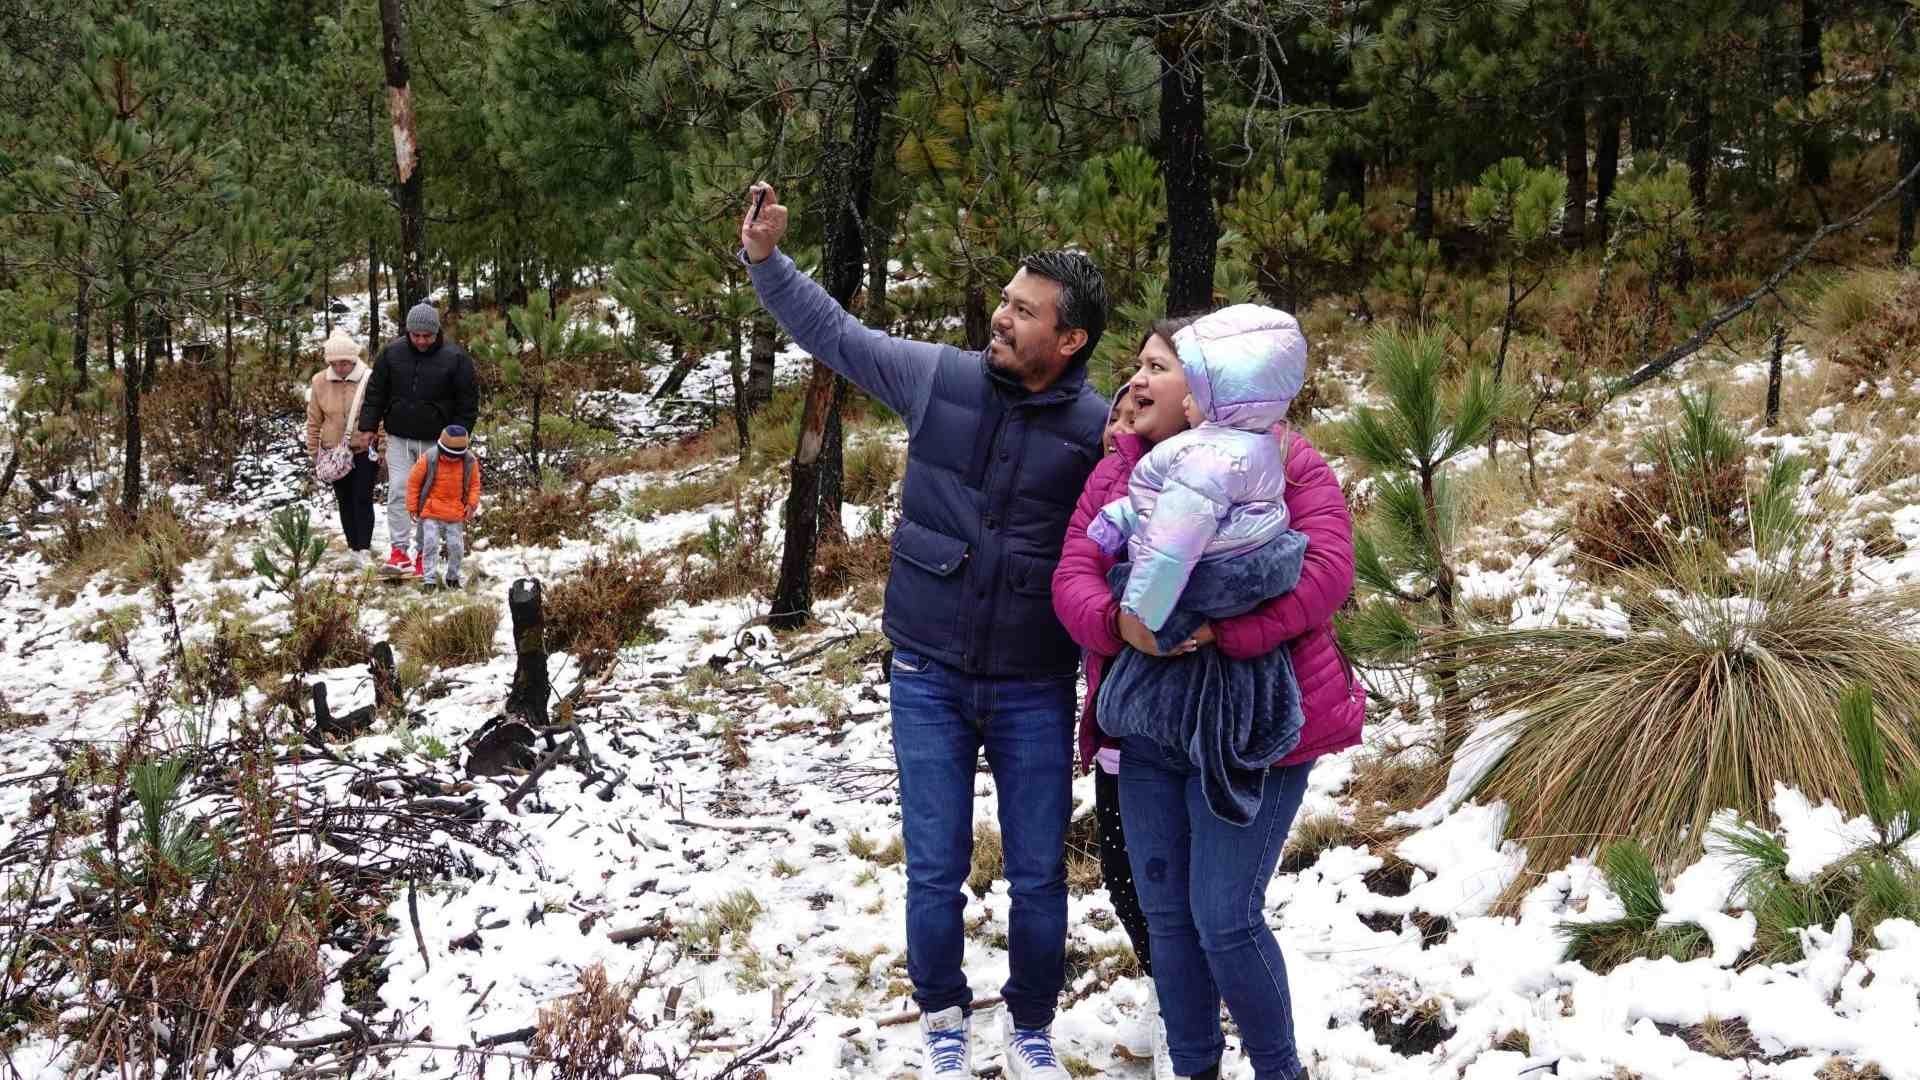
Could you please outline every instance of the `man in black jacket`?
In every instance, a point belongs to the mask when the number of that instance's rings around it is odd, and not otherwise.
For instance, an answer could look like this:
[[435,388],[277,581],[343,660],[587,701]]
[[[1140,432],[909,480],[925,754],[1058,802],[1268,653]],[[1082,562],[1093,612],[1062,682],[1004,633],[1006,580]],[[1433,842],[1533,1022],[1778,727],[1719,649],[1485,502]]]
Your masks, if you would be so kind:
[[437,309],[424,302],[412,307],[405,320],[405,335],[386,344],[375,360],[351,447],[357,452],[366,449],[381,426],[385,426],[388,487],[387,520],[391,551],[384,568],[388,573],[421,575],[421,553],[407,554],[413,531],[406,500],[408,476],[415,461],[428,450],[446,427],[454,423],[472,431],[477,419],[478,389],[473,362],[460,346],[443,339]]

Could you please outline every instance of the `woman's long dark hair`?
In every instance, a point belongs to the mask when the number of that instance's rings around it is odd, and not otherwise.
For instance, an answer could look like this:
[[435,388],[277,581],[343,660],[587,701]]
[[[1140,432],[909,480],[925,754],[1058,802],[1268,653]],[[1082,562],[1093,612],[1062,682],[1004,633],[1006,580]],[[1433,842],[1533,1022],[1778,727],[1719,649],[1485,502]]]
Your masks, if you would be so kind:
[[1155,320],[1143,335],[1136,347],[1136,354],[1154,337],[1160,337],[1172,349],[1174,335],[1179,331],[1197,322],[1201,316],[1197,314],[1193,315],[1166,318]]

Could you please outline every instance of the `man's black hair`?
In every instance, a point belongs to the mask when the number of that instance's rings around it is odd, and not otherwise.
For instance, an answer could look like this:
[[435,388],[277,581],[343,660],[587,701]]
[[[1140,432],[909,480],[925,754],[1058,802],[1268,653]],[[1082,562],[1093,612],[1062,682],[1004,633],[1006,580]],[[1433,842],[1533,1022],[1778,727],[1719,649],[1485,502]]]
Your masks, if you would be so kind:
[[1021,260],[1021,269],[1056,282],[1061,289],[1056,320],[1057,330],[1084,329],[1088,339],[1072,358],[1074,364],[1084,363],[1092,354],[1104,331],[1108,313],[1108,301],[1103,275],[1093,261],[1083,253],[1058,249],[1031,253]]

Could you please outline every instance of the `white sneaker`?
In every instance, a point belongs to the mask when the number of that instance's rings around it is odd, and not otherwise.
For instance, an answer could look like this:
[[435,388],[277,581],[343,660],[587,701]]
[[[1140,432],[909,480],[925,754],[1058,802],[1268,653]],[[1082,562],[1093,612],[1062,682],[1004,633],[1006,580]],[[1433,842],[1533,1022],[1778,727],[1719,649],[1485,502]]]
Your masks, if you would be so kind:
[[1049,1028],[1025,1029],[1016,1027],[1009,1012],[1005,1017],[1005,1046],[1004,1063],[1005,1075],[1012,1080],[1070,1080],[1069,1075],[1056,1057]]
[[970,1037],[971,1033],[970,1019],[958,1005],[929,1015],[923,1015],[921,1021],[923,1048],[922,1080],[971,1080],[972,1074]]

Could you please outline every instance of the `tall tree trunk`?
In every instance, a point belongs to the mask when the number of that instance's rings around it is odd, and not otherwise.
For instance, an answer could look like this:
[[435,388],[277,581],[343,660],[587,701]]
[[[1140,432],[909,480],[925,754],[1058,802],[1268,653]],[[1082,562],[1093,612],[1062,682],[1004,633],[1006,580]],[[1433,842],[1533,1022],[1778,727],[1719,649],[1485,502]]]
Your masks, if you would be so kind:
[[157,306],[150,306],[147,311],[144,330],[145,336],[145,359],[141,371],[142,391],[147,394],[152,391],[160,360],[167,352],[167,338],[169,331],[169,319]]
[[747,396],[750,412],[756,412],[771,400],[774,384],[777,350],[777,326],[771,317],[763,313],[754,317],[751,332],[751,348],[747,379]]
[[1593,63],[1591,52],[1585,44],[1587,23],[1586,0],[1568,0],[1578,42],[1571,52],[1565,95],[1562,101],[1560,123],[1567,183],[1565,212],[1562,229],[1562,241],[1570,248],[1582,247],[1586,241],[1588,178],[1587,100]]
[[676,396],[685,379],[701,358],[699,349],[688,350],[683,340],[676,338],[669,343],[670,364],[668,374],[652,396],[652,400],[659,401]]
[[408,68],[402,0],[379,0],[389,116],[393,132],[401,230],[399,309],[402,320],[406,311],[425,297],[427,292],[425,254],[425,221],[423,180]]
[[729,319],[730,356],[729,371],[733,394],[733,410],[736,426],[739,462],[744,465],[751,461],[752,441],[750,420],[753,410],[748,383],[741,331],[738,319]]
[[1711,97],[1707,85],[1703,82],[1693,88],[1686,123],[1686,158],[1689,177],[1689,189],[1694,206],[1703,212],[1707,206],[1713,147],[1713,131]]
[[457,259],[449,258],[447,281],[448,292],[447,309],[447,314],[455,314],[459,312],[461,304],[460,283],[460,269]]
[[[376,228],[369,228],[367,247],[367,291],[369,323],[367,333],[368,361],[371,362],[381,344],[382,324],[379,283],[380,262]],[[370,151],[368,162],[368,179],[370,186],[377,186],[379,160],[375,100],[371,95],[367,102],[367,128]]]
[[[883,36],[871,61],[856,80],[851,136],[830,144],[826,158],[834,181],[828,209],[823,266],[826,292],[845,308],[861,284],[864,268],[864,235],[861,223],[869,208],[881,126],[896,89],[898,59],[894,42]],[[768,622],[778,628],[794,628],[811,619],[812,571],[818,539],[822,489],[822,456],[828,445],[829,427],[837,428],[842,379],[815,361],[803,408],[800,435],[790,467],[790,485],[785,507],[785,544]],[[891,0],[878,0],[873,16],[875,26],[883,25],[892,8]]]
[[1435,228],[1434,198],[1431,163],[1417,156],[1414,162],[1415,188],[1414,217],[1414,230],[1416,237],[1424,241],[1432,238]]
[[1619,98],[1610,92],[1601,105],[1596,133],[1597,143],[1594,153],[1595,163],[1595,193],[1594,232],[1599,244],[1607,244],[1610,226],[1609,202],[1617,180],[1623,111]]
[[321,309],[323,313],[323,336],[330,337],[333,331],[331,284],[331,257],[327,256],[322,259],[320,271],[322,286]]
[[85,275],[79,275],[77,279],[72,346],[72,355],[77,389],[84,390],[89,386],[88,359],[88,343],[91,325],[91,279]]
[[819,538],[831,542],[845,542],[846,535],[842,518],[844,475],[844,442],[843,413],[848,394],[848,384],[844,378],[835,378],[834,393],[824,435],[825,440],[820,459],[819,504]]
[[[1822,36],[1825,19],[1823,0],[1800,0],[1800,89],[1804,98],[1810,97],[1819,86],[1823,72]],[[1831,178],[1832,148],[1823,124],[1816,123],[1803,126],[1800,151],[1802,175],[1815,186],[1825,186]]]
[[1366,195],[1366,159],[1359,151],[1345,148],[1334,150],[1330,161],[1329,184],[1323,192],[1323,200],[1329,210],[1336,205],[1341,194],[1345,194],[1352,205],[1364,208]]
[[[1920,180],[1905,185],[1900,196],[1895,258],[1896,265],[1909,266],[1915,243],[1916,210],[1920,210]],[[1900,154],[1897,172],[1901,176],[1906,176],[1920,161],[1920,119],[1910,114],[1900,121]]]
[[[234,351],[234,316],[237,300],[230,288],[224,293],[223,306],[224,336],[221,402],[222,415],[232,435],[228,453],[224,455],[223,491],[231,494],[234,484],[235,469],[238,459],[238,424],[233,405]],[[354,429],[348,428],[348,435]]]
[[971,351],[984,350],[989,343],[991,332],[989,307],[986,302],[987,293],[983,285],[974,283],[969,285],[966,291],[962,316],[963,324],[964,347]]
[[1163,171],[1168,229],[1168,266],[1167,315],[1177,316],[1211,309],[1219,228],[1213,204],[1211,155],[1205,138],[1206,108],[1204,72],[1200,58],[1186,52],[1186,27],[1177,26],[1163,30],[1154,40],[1160,63],[1160,139],[1164,156]]
[[138,338],[137,315],[132,266],[122,263],[122,284],[126,291],[123,315],[123,340],[125,351],[123,366],[123,467],[121,508],[129,520],[138,513],[142,500],[142,448],[141,407],[142,383],[140,365],[135,344]]

